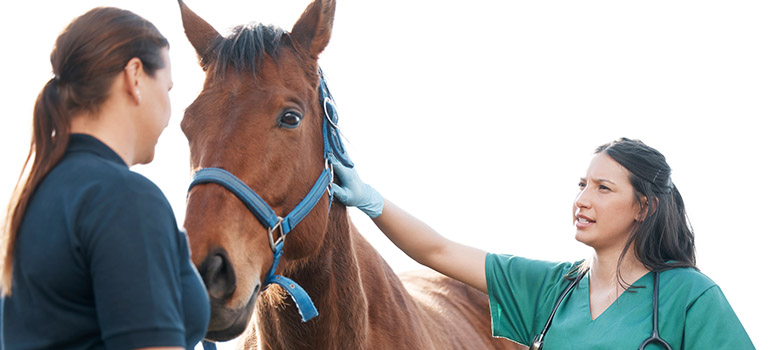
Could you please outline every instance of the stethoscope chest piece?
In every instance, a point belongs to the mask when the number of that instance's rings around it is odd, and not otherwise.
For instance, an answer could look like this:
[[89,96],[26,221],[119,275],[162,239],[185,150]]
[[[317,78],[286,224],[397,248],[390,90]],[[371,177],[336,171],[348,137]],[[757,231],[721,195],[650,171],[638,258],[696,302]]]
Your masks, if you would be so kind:
[[542,348],[542,342],[539,341],[535,338],[533,342],[532,341],[532,346],[528,349],[531,350],[541,350]]

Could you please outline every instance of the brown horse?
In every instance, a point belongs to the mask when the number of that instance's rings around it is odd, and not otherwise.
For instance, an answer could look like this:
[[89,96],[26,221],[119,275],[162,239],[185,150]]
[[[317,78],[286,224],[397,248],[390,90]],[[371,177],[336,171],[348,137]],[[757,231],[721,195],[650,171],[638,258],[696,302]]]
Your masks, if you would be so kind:
[[[219,184],[209,183],[191,187],[184,225],[189,235],[193,260],[206,284],[211,301],[211,318],[207,338],[220,341],[235,338],[248,328],[240,343],[245,349],[520,349],[521,345],[491,337],[487,295],[456,281],[432,272],[397,275],[352,224],[343,205],[330,201],[327,192],[320,194],[308,215],[288,234],[276,273],[299,283],[319,310],[319,316],[303,323],[290,295],[277,285],[265,286],[265,278],[274,261],[270,240],[277,240],[278,233],[261,225],[240,199]],[[206,75],[203,91],[187,109],[181,124],[190,144],[192,169],[219,168],[229,171],[251,188],[281,217],[290,213],[309,191],[323,171],[323,107],[319,93],[318,57],[330,39],[336,0],[314,0],[289,32],[263,25],[238,27],[230,37],[223,37],[180,1],[185,33],[197,52]]]

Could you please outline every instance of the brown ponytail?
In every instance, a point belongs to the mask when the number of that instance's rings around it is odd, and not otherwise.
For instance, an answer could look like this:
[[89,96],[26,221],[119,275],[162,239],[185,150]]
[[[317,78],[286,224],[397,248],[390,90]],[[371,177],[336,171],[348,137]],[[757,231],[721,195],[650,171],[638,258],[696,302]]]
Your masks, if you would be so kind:
[[[33,133],[29,152],[9,205],[0,241],[0,296],[11,295],[13,275],[14,250],[21,223],[30,200],[41,181],[59,163],[66,151],[70,134],[71,115],[78,112],[96,112],[107,98],[110,85],[131,58],[138,57],[143,63],[144,72],[153,76],[156,71],[164,67],[160,49],[168,46],[168,42],[150,22],[129,11],[113,8],[96,8],[73,20],[60,35],[51,54],[51,62],[55,76],[42,89],[35,103],[33,118]],[[29,164],[29,174],[25,175]]]

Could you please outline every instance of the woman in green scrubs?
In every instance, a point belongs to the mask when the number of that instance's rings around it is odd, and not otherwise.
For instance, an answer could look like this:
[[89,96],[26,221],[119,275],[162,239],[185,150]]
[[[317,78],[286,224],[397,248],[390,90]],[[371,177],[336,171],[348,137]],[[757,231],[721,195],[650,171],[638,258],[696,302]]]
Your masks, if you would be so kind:
[[[657,319],[659,336],[673,349],[754,349],[752,342],[719,287],[696,268],[694,236],[688,222],[682,197],[671,179],[671,169],[661,153],[639,141],[624,138],[598,147],[585,175],[579,182],[580,191],[573,204],[572,217],[577,240],[593,248],[593,257],[586,261],[560,263],[532,260],[514,256],[493,254],[449,240],[384,198],[375,190],[361,181],[356,170],[333,164],[342,185],[334,185],[334,196],[346,205],[357,207],[373,218],[374,222],[396,245],[417,262],[488,293],[490,301],[493,334],[530,346],[552,317],[550,327],[543,337],[545,349],[637,349],[650,336],[654,328],[654,292],[657,273]],[[644,349],[666,349],[659,341],[652,341]]]

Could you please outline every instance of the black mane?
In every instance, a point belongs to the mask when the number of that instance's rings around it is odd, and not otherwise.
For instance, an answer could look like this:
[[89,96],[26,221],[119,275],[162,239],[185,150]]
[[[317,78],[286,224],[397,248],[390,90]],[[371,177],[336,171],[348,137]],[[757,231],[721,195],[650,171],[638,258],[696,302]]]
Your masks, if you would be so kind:
[[217,43],[214,48],[217,72],[224,74],[228,69],[232,67],[238,71],[248,71],[254,74],[258,74],[264,57],[266,54],[275,59],[281,40],[288,32],[272,25],[250,24],[235,27],[230,35]]

